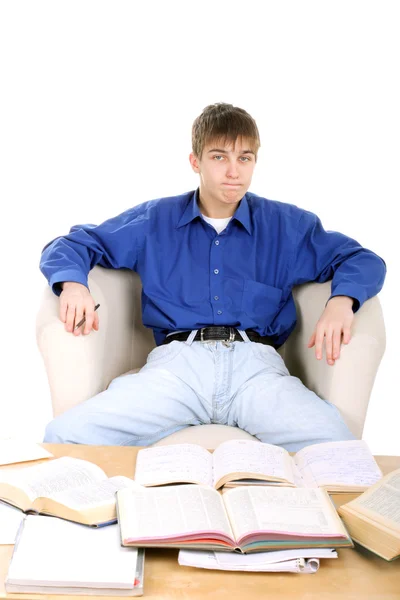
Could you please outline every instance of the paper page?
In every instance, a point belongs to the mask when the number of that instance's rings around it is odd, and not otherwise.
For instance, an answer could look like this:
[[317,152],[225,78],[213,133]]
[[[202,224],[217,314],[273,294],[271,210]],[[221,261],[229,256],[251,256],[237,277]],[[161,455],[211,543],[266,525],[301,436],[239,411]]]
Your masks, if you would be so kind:
[[310,558],[337,558],[337,553],[334,549],[318,548],[302,548],[300,549],[296,549],[258,552],[251,554],[242,554],[219,552],[215,552],[216,558],[221,565],[226,565],[230,564],[239,565],[253,565],[274,563],[301,558],[307,559]]
[[143,449],[139,451],[137,458],[135,473],[135,481],[142,485],[160,485],[168,483],[198,483],[212,486],[212,456],[207,450],[200,446],[195,444],[175,444],[171,445]]
[[236,539],[239,541],[242,536],[257,531],[270,531],[294,534],[304,534],[309,535],[316,534],[323,535],[336,533],[341,535],[345,532],[334,510],[330,511],[329,499],[325,491],[318,489],[296,488],[272,488],[266,487],[257,487],[239,488],[228,490],[223,497]]
[[383,482],[378,484],[365,492],[355,500],[349,503],[350,507],[361,507],[365,513],[373,519],[393,528],[400,532],[400,468],[385,477]]
[[267,554],[266,552],[256,553],[252,555],[242,555],[231,553],[207,551],[187,550],[179,550],[178,563],[183,566],[188,566],[200,568],[219,570],[242,571],[265,572],[287,572],[310,573],[316,572],[319,567],[319,559],[315,557],[313,558],[289,558],[274,562],[261,559]]
[[121,525],[122,539],[132,539],[151,540],[151,538],[170,538],[181,534],[208,531],[214,531],[221,532],[233,539],[232,531],[223,504],[220,494],[211,488],[195,485],[183,485],[158,488],[144,488],[140,491],[127,489],[118,493],[119,520]]
[[53,455],[39,445],[33,442],[15,438],[9,438],[7,439],[0,439],[0,465],[3,465],[22,462],[35,460],[52,457]]
[[4,482],[19,488],[23,489],[32,502],[36,497],[47,496],[69,489],[78,487],[86,484],[90,482],[105,480],[106,476],[100,467],[84,460],[68,457],[64,457],[36,465],[22,468],[10,469],[0,469],[0,483]]
[[285,449],[273,445],[250,440],[242,440],[231,440],[223,443],[214,450],[213,457],[214,470],[213,485],[220,480],[223,475],[236,472],[243,472],[256,473],[262,475],[287,479],[294,484],[293,472],[291,466],[292,459]]
[[8,572],[7,579],[14,581],[24,581],[72,584],[77,583],[101,587],[130,588],[134,582],[137,552],[135,548],[122,548],[120,542],[118,524],[96,529],[90,528],[53,517],[29,515],[25,520]]
[[94,483],[89,483],[77,488],[70,489],[50,495],[48,497],[64,505],[77,510],[83,510],[86,508],[100,506],[115,502],[115,495],[117,490],[127,487],[140,487],[133,480],[124,476],[116,476],[111,478]]
[[22,511],[6,504],[0,502],[0,545],[14,544],[17,533],[21,523],[25,515]]
[[383,476],[365,441],[359,440],[351,440],[344,442],[333,442],[317,444],[304,448],[296,453],[294,460],[299,470],[301,475],[310,487],[328,485],[369,486],[375,483]]

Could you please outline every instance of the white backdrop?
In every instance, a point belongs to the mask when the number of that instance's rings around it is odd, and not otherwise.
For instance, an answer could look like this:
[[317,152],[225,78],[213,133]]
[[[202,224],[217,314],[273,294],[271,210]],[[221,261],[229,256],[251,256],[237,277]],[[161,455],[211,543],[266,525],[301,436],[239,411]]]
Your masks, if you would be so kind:
[[251,191],[270,198],[293,203],[318,213],[327,229],[338,229],[378,253],[387,261],[388,276],[380,297],[387,326],[387,348],[372,394],[364,435],[374,454],[400,454],[398,370],[399,366],[399,258],[397,208],[399,200],[400,130],[399,107],[399,4],[395,1],[304,1],[300,2],[206,1],[191,3],[184,0],[137,2],[5,0],[0,4],[0,161],[2,289],[1,297],[2,383],[0,411],[0,436],[22,433],[39,442],[51,413],[47,381],[35,341],[35,318],[45,281],[37,268],[42,247],[51,239],[66,232],[73,223],[97,223],[145,200],[181,193],[197,187],[197,178],[189,166],[191,123],[207,104],[223,101],[243,107],[258,121],[262,145]]

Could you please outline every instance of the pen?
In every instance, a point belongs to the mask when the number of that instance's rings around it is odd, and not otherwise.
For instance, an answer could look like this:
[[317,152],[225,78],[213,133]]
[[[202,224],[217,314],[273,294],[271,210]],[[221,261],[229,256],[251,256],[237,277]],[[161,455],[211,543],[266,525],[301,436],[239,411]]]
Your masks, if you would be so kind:
[[[74,330],[78,329],[80,327],[84,324],[86,320],[86,316],[84,316],[75,327]],[[100,304],[98,304],[94,307],[94,311],[95,311],[99,308]]]

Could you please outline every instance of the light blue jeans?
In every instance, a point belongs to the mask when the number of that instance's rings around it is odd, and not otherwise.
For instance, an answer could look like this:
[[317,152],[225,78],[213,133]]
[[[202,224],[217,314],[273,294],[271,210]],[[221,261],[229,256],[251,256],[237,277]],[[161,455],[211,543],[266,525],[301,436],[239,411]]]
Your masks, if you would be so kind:
[[244,342],[193,342],[194,330],[186,342],[176,341],[157,347],[149,354],[146,364],[138,373],[119,377],[113,380],[107,390],[67,411],[50,422],[47,426],[44,441],[56,443],[74,443],[100,445],[149,445],[176,431],[189,426],[214,423],[240,427],[264,442],[281,446],[290,451],[296,451],[305,446],[319,442],[354,439],[336,407],[306,388],[299,379],[290,375],[281,357],[273,347],[249,341],[245,332],[241,332]]

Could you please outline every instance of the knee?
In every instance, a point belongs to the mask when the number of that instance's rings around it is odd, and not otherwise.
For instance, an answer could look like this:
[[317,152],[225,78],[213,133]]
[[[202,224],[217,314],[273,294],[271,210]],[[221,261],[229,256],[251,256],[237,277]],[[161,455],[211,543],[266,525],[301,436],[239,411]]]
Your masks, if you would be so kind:
[[60,415],[48,423],[46,427],[43,442],[48,443],[77,443],[72,439],[73,435],[73,427],[69,426],[67,420],[64,415]]

